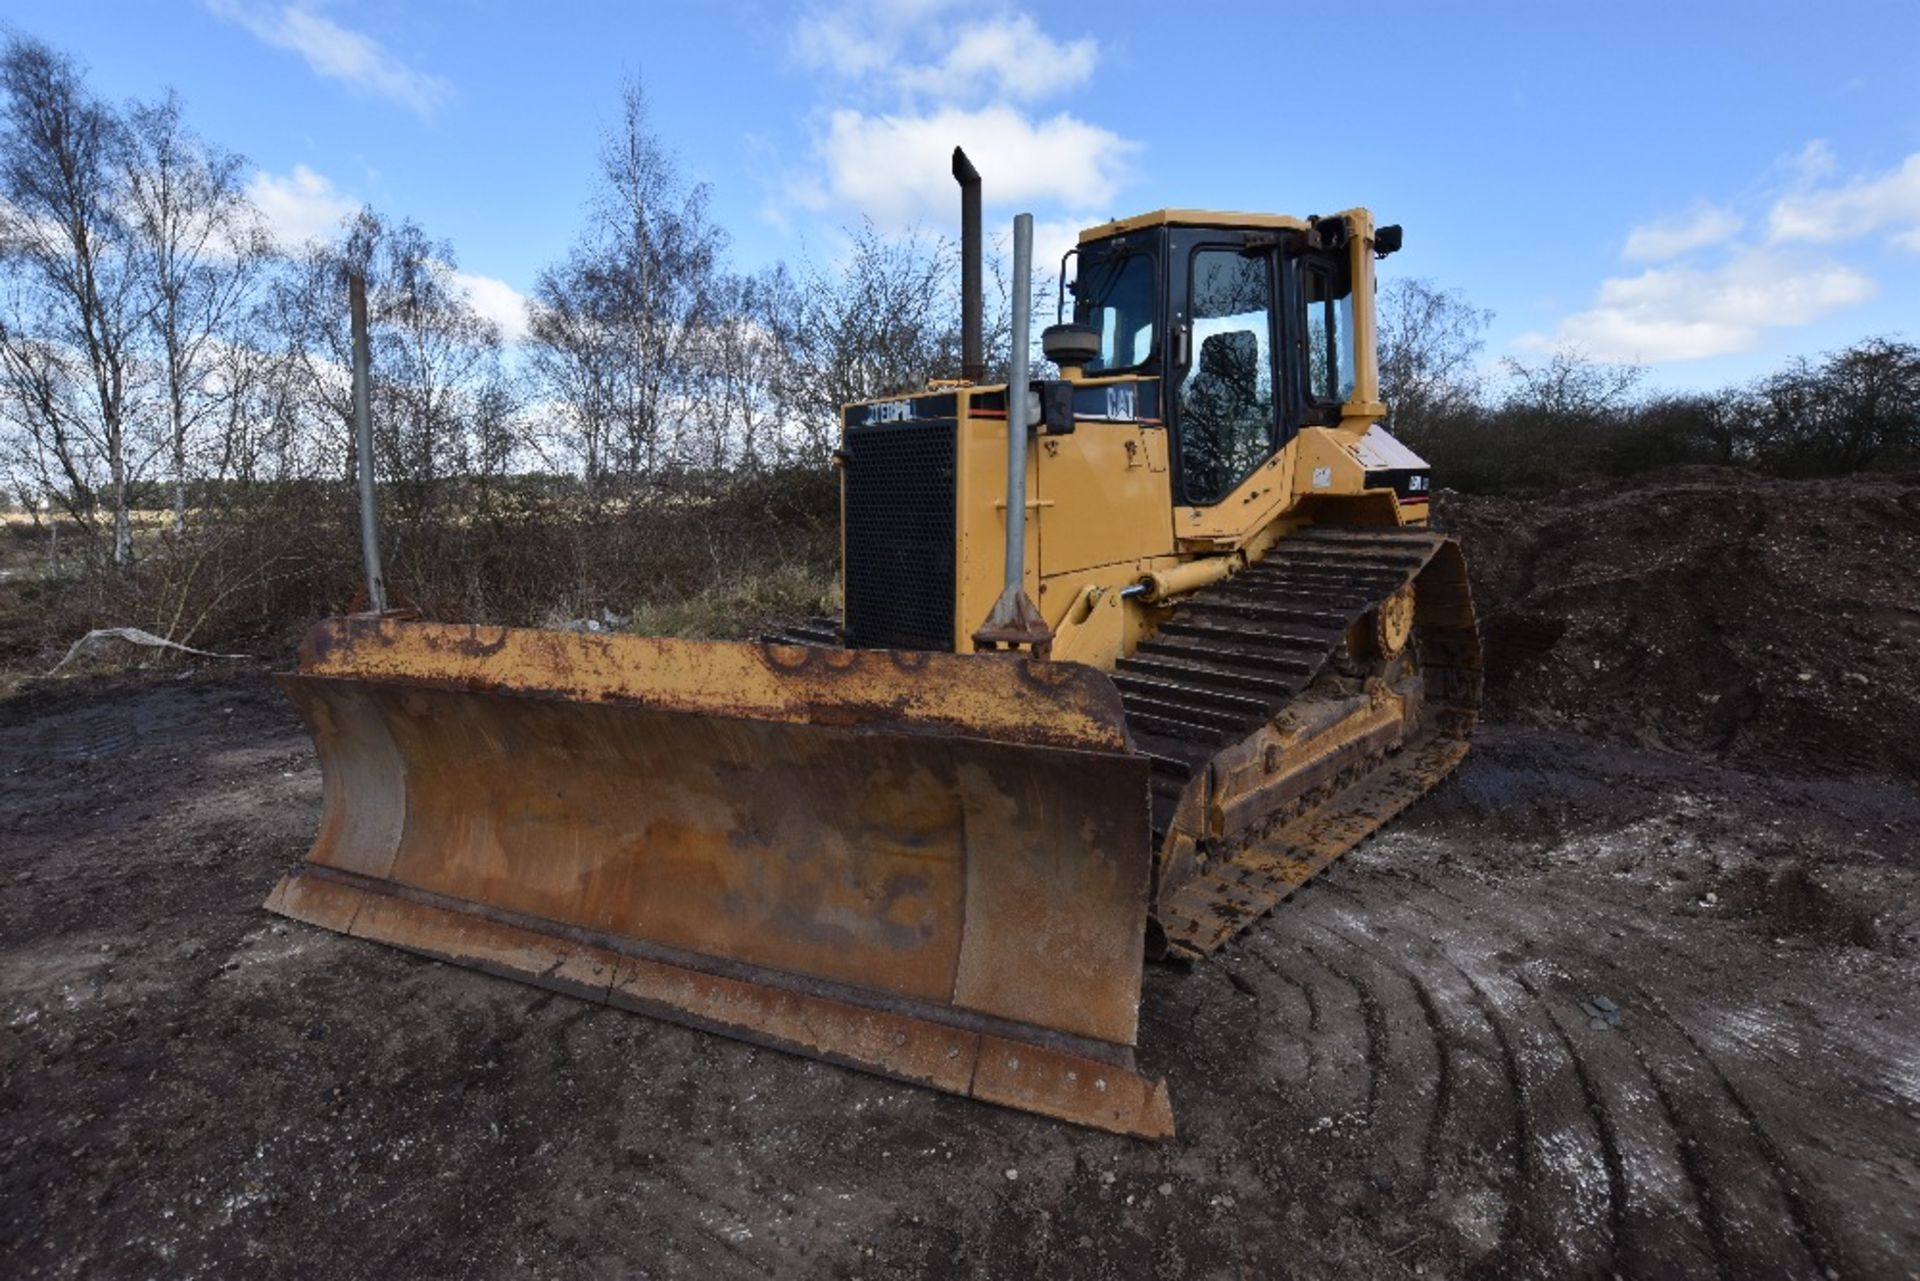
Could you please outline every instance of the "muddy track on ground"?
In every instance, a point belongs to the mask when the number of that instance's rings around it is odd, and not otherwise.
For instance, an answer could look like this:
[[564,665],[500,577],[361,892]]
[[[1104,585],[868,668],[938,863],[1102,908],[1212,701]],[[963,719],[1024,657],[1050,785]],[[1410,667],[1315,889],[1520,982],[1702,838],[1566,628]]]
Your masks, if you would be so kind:
[[318,774],[293,712],[263,680],[82,683],[0,704],[0,1267],[5,1276],[1363,1276],[1906,1277],[1920,1249],[1920,797],[1898,785],[1753,776],[1545,729],[1489,726],[1456,778],[1208,963],[1148,975],[1141,1061],[1170,1078],[1181,1137],[1159,1147],[1065,1127],[675,1028],[282,922],[259,910],[268,886],[302,855],[318,812]]

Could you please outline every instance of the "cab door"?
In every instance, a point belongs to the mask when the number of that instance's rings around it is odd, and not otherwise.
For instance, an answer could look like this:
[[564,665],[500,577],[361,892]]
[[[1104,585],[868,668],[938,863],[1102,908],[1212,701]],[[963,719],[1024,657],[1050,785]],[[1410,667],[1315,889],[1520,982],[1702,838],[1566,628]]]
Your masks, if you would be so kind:
[[1285,389],[1281,380],[1283,331],[1275,254],[1264,245],[1249,246],[1247,232],[1192,229],[1171,236],[1172,342],[1167,379],[1176,491],[1183,506],[1201,508],[1220,503],[1285,443]]

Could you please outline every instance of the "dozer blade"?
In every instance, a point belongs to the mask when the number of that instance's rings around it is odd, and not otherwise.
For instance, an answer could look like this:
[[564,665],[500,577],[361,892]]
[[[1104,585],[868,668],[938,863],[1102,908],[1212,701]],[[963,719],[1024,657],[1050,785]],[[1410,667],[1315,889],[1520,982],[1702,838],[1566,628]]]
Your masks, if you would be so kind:
[[298,670],[280,680],[310,725],[324,775],[324,819],[306,866],[279,882],[266,905],[291,918],[618,1006],[963,1095],[1128,1134],[1165,1138],[1173,1132],[1166,1087],[1133,1069],[1150,877],[1147,760],[1131,751],[1117,692],[1106,676],[1086,668],[1008,658],[721,643],[445,625],[363,616],[323,622],[306,637]]

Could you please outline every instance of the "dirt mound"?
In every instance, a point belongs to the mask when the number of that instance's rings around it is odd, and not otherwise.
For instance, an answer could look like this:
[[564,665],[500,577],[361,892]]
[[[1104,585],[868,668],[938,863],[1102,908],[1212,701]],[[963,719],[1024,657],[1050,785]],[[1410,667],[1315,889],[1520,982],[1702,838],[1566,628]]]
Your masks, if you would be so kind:
[[1703,752],[1792,773],[1872,773],[1920,783],[1920,475],[1788,482],[1729,469],[1688,468],[1529,501],[1442,495],[1436,519],[1465,540],[1487,650],[1489,715],[1532,723],[1567,723],[1584,732],[1658,748]]

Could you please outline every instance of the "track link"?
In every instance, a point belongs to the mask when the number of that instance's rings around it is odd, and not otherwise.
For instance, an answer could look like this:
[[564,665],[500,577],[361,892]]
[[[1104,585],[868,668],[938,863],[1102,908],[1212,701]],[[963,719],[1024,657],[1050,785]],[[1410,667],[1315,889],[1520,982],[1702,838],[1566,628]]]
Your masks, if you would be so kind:
[[1310,793],[1293,815],[1218,855],[1200,874],[1161,893],[1156,913],[1171,952],[1209,955],[1438,782],[1465,754],[1479,700],[1482,662],[1458,543],[1433,531],[1316,526],[1286,539],[1240,576],[1183,600],[1173,618],[1115,667],[1130,732],[1153,766],[1151,805],[1154,846],[1158,856],[1181,804],[1200,783],[1216,754],[1261,729],[1328,672],[1353,625],[1404,586],[1415,584],[1415,650],[1424,687],[1423,719],[1416,733],[1397,750],[1366,757]]

